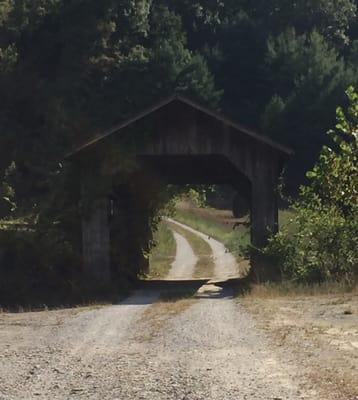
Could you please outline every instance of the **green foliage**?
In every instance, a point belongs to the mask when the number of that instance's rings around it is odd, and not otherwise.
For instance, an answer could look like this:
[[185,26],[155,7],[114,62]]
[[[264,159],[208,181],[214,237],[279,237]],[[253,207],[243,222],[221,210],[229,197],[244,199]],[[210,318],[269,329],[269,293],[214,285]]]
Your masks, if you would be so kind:
[[64,236],[60,236],[57,231],[38,232],[27,229],[4,230],[0,231],[1,254],[0,271],[2,277],[0,285],[0,304],[14,305],[27,304],[39,305],[48,304],[68,304],[74,301],[80,301],[84,292],[81,292],[81,273],[80,268],[81,264],[79,256],[73,249],[70,243]]
[[353,88],[348,88],[347,95],[350,103],[346,115],[340,106],[337,110],[337,121],[336,130],[328,131],[333,146],[325,146],[322,150],[318,161],[312,170],[307,174],[310,180],[310,185],[301,188],[300,198],[294,205],[294,216],[291,220],[291,225],[286,225],[276,236],[272,238],[264,253],[275,264],[280,266],[284,277],[306,282],[321,282],[327,280],[339,280],[354,281],[358,273],[358,102],[358,96]]
[[13,162],[4,172],[4,176],[0,184],[0,219],[7,216],[16,209],[15,196],[15,191],[9,182],[9,178],[16,169],[16,166]]
[[7,150],[1,160],[0,171],[15,160],[18,169],[19,179],[27,182],[18,191],[18,201],[31,208],[36,204],[41,208],[42,197],[59,161],[72,146],[124,119],[153,102],[176,91],[189,94],[209,104],[216,105],[220,96],[204,58],[188,48],[180,16],[166,5],[145,0],[137,1],[115,0],[79,2],[56,0],[22,1],[9,3],[1,9],[2,23],[0,27],[0,90],[5,96],[0,114],[0,125],[2,132],[0,147]]
[[186,192],[184,193],[180,193],[180,197],[191,202],[194,207],[205,207],[206,203],[206,199],[207,191],[211,191],[210,187],[209,187],[202,185],[203,186],[189,187],[191,186],[188,187]]
[[348,216],[357,211],[358,207],[358,95],[352,87],[348,89],[347,94],[350,103],[346,116],[341,106],[337,110],[337,118],[336,131],[333,130],[328,132],[332,142],[332,146],[324,146],[322,150],[318,161],[312,170],[307,175],[310,180],[310,186],[303,189],[302,195],[306,202],[314,203],[319,200],[324,206],[335,207],[344,215]]
[[[75,185],[69,181],[70,171],[60,163],[64,155],[75,145],[127,118],[157,100],[174,92],[186,94],[214,108],[219,108],[242,123],[263,129],[272,137],[293,147],[296,154],[288,169],[288,177],[293,189],[302,181],[304,172],[314,164],[323,144],[329,145],[331,138],[322,134],[332,123],[333,111],[348,84],[357,84],[358,34],[356,2],[352,0],[304,0],[296,3],[283,0],[261,0],[253,2],[238,0],[153,1],[149,0],[91,0],[85,1],[63,0],[2,0],[0,4],[0,90],[2,94],[0,113],[0,217],[13,218],[27,217],[39,223],[35,230],[55,230],[60,239],[64,234],[74,248],[78,243],[76,228],[78,215]],[[174,194],[171,188],[157,195],[156,185],[150,193],[155,197],[148,212],[153,225],[158,223],[158,210]],[[109,168],[121,158],[123,171],[132,168],[130,148],[124,148],[109,157]],[[109,183],[103,180],[93,191],[100,192]],[[332,178],[327,184],[334,186],[339,178]],[[339,209],[348,208],[345,198]],[[145,131],[139,140],[145,141],[148,135]],[[338,201],[337,194],[331,193],[332,201]],[[17,167],[9,174],[8,169],[12,164]]]
[[343,102],[342,95],[346,87],[357,81],[357,68],[347,64],[336,48],[320,33],[316,31],[299,35],[294,29],[289,29],[276,37],[271,37],[268,41],[268,47],[265,65],[266,70],[270,72],[270,77],[275,95],[269,101],[264,112],[263,127],[270,136],[279,141],[284,142],[295,150],[296,154],[289,163],[286,180],[290,186],[290,193],[294,192],[293,187],[304,180],[304,171],[314,165],[322,146],[330,140],[321,133],[326,130],[334,123],[332,117],[338,100]]
[[[256,125],[259,120],[267,133],[295,148],[297,156],[289,170],[296,184],[303,171],[312,165],[325,139],[321,132],[331,125],[330,111],[342,96],[343,88],[357,80],[355,32],[356,3],[352,0],[305,0],[297,3],[278,0],[253,2],[204,0],[172,2],[143,0],[113,0],[80,2],[59,0],[3,0],[0,6],[0,89],[4,96],[0,112],[1,148],[6,149],[1,156],[0,175],[13,160],[17,163],[19,180],[27,182],[17,191],[19,203],[23,202],[25,207],[40,206],[49,177],[66,151],[73,145],[125,118],[159,98],[175,92],[185,93],[214,107],[220,103],[222,110],[245,123]],[[310,150],[302,148],[309,141]]]
[[278,129],[279,126],[282,130],[281,123],[282,125],[282,121],[280,121],[285,108],[285,103],[281,97],[275,94],[267,105],[264,111],[262,118],[262,126],[265,132],[274,136],[275,133],[274,130]]
[[165,222],[161,222],[158,226],[153,238],[153,247],[150,253],[149,258],[149,274],[146,276],[149,278],[165,278],[169,272],[171,265],[175,258],[176,246],[173,234],[171,230]]
[[[66,240],[73,251],[74,262],[68,262],[68,266],[81,265],[75,256],[81,248],[79,214],[88,212],[89,201],[82,202],[79,208],[79,180],[76,172],[61,164],[64,155],[75,145],[127,118],[155,101],[174,92],[185,93],[215,107],[220,97],[220,91],[216,89],[213,77],[204,58],[188,47],[181,16],[166,4],[144,0],[65,1],[61,0],[23,0],[0,2],[0,90],[3,95],[0,113],[0,217],[12,218],[27,217],[33,222],[34,235],[44,235],[50,231],[53,242]],[[141,207],[151,195],[149,210],[145,210],[153,226],[158,222],[157,212],[168,196],[153,185],[152,189],[132,194]],[[107,155],[106,168],[110,169],[121,160],[121,179],[126,183],[125,173],[136,173],[129,146]],[[106,171],[95,170],[96,164],[93,159],[93,176],[99,177],[100,184],[90,188],[90,200],[96,200],[113,182],[103,178]],[[136,232],[136,239],[145,254],[150,248],[149,226]],[[53,262],[45,256],[36,258],[46,277],[51,270]],[[67,262],[65,252],[57,251],[55,245],[52,252],[58,256],[58,263]],[[1,237],[0,249],[14,248],[15,243],[8,243]],[[135,265],[127,274],[134,275],[143,265]],[[31,265],[24,263],[22,268],[30,270],[37,268],[34,261]],[[10,177],[7,172],[8,166],[17,165]],[[29,245],[18,250],[31,252],[35,250]],[[37,245],[47,248],[40,239]],[[145,133],[140,140],[146,140]]]
[[345,280],[349,282],[355,279],[358,266],[358,215],[353,215],[348,219],[344,218],[335,208],[321,208],[317,210],[297,205],[295,209],[296,214],[291,223],[294,227],[287,226],[282,229],[270,242],[264,253],[273,265],[278,265],[281,270],[282,277],[308,283],[321,282],[328,280]]
[[202,2],[205,8],[218,17],[219,23],[212,25],[205,25],[195,18],[196,31],[189,31],[188,41],[206,56],[209,66],[214,72],[217,84],[224,90],[221,106],[224,111],[240,122],[257,128],[278,141],[292,147],[295,153],[286,170],[287,188],[291,194],[296,194],[297,187],[305,181],[305,172],[313,166],[322,147],[328,141],[324,134],[334,122],[333,116],[336,104],[344,101],[344,91],[348,86],[357,84],[358,74],[354,43],[358,30],[352,28],[356,22],[356,2],[352,0],[333,1],[319,0],[305,0],[298,2],[289,2],[282,0],[264,0],[255,2],[239,1],[224,1],[222,8],[215,2]]

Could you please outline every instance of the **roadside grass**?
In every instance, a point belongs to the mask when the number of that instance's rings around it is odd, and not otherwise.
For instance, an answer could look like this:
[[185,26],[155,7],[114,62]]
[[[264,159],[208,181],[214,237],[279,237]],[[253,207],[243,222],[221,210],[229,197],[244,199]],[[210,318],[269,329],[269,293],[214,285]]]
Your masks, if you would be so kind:
[[169,272],[171,265],[175,258],[176,250],[176,245],[174,237],[171,230],[166,222],[164,221],[159,223],[158,229],[154,234],[154,241],[156,242],[156,246],[153,248],[151,253],[149,257],[149,272],[145,278],[152,279],[164,278]]
[[248,286],[245,291],[237,290],[237,295],[242,295],[247,298],[260,299],[293,298],[300,297],[345,294],[358,294],[358,288],[357,284],[348,284],[344,282],[324,282],[320,284],[300,284],[288,281],[282,281],[284,282],[272,283],[270,282]]
[[193,278],[212,278],[214,275],[214,264],[211,247],[204,240],[193,233],[186,230],[177,225],[172,223],[168,223],[171,228],[186,238],[191,246],[195,254],[198,258],[193,275]]
[[242,261],[244,257],[241,251],[241,248],[247,246],[250,242],[250,238],[249,229],[248,229],[241,225],[234,230],[230,224],[224,224],[213,217],[208,218],[201,215],[194,209],[177,209],[174,218],[180,222],[185,224],[223,243],[236,257],[238,261]]

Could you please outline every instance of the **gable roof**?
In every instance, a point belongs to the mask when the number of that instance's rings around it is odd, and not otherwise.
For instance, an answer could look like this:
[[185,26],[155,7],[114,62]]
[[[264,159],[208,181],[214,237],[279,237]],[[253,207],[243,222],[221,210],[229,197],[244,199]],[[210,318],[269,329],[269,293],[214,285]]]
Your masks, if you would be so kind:
[[86,149],[96,144],[125,128],[173,102],[178,101],[187,105],[211,117],[256,140],[269,146],[286,155],[291,155],[294,153],[292,149],[278,143],[265,136],[247,128],[237,123],[217,112],[213,111],[208,108],[197,103],[184,96],[176,94],[156,103],[150,107],[130,118],[124,121],[90,140],[75,149],[66,156],[67,159]]

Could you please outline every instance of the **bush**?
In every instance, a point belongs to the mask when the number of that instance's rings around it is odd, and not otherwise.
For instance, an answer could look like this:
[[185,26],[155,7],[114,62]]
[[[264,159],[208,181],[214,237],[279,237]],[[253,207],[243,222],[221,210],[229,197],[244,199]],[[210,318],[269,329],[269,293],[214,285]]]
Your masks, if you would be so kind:
[[12,306],[24,304],[37,306],[45,304],[50,305],[59,303],[66,304],[70,303],[80,295],[79,283],[80,279],[80,263],[79,258],[69,242],[65,240],[56,232],[51,231],[45,234],[29,230],[1,230],[0,235],[0,305]]
[[296,214],[291,221],[291,226],[284,227],[282,231],[270,240],[269,244],[263,251],[272,264],[279,266],[283,279],[295,279],[300,282],[310,283],[327,281],[328,280],[353,282],[356,277],[358,265],[358,215],[352,216],[354,218],[346,219],[335,209],[317,210],[296,206]]
[[354,281],[358,274],[358,99],[358,95],[353,88],[349,88],[347,94],[350,104],[346,115],[341,107],[337,109],[337,120],[336,131],[327,132],[332,145],[323,147],[318,162],[307,175],[310,180],[310,185],[301,188],[299,200],[295,203],[294,208],[296,213],[291,222],[292,227],[285,227],[282,231],[272,238],[263,252],[281,271],[282,277],[307,282],[321,282],[327,280],[339,280]]

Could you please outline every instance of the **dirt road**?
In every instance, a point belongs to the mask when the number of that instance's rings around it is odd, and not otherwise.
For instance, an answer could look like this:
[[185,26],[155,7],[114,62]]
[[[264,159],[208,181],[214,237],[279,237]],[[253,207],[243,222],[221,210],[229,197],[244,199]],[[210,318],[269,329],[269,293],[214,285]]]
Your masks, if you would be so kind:
[[171,266],[167,279],[184,279],[193,277],[194,269],[198,259],[188,241],[181,235],[177,232],[173,231],[174,238],[176,243],[176,254],[175,259]]
[[[318,393],[289,355],[289,350],[278,350],[229,291],[210,284],[193,298],[185,298],[173,300],[160,300],[160,293],[138,291],[126,300],[117,305],[89,308],[17,314],[0,314],[0,399],[98,399],[205,400],[296,400],[300,399],[329,400]],[[228,273],[224,264],[217,263],[217,273]]]
[[238,265],[235,258],[226,248],[222,243],[190,227],[172,219],[167,219],[172,223],[195,234],[201,238],[208,243],[212,251],[213,259],[215,263],[214,274],[214,279],[223,279],[235,278],[239,276],[239,270]]

